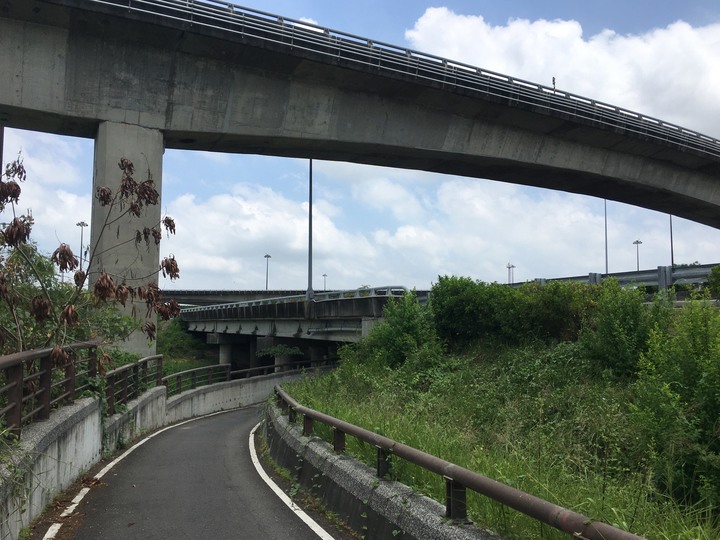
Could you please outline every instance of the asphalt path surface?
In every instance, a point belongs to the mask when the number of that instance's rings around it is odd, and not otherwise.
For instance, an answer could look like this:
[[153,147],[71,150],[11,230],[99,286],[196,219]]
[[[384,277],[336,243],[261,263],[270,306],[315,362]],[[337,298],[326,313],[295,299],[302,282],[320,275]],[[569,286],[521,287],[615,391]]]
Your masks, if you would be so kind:
[[250,431],[259,422],[259,408],[251,407],[199,419],[160,433],[128,455],[102,478],[103,485],[92,488],[83,502],[83,512],[86,516],[75,537],[79,540],[176,539],[274,539],[317,540],[318,536],[279,499],[259,476],[251,461],[248,442]]

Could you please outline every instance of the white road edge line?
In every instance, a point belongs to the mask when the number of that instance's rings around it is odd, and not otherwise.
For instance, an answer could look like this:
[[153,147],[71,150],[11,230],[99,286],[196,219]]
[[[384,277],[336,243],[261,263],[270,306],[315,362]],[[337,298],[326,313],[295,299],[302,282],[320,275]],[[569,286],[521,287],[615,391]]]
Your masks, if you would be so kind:
[[[228,409],[190,419],[168,426],[149,435],[135,444],[107,465],[92,478],[95,480],[99,480],[116,465],[135,450],[157,435],[165,431],[199,419],[210,417],[216,415],[235,411],[236,409]],[[72,514],[84,497],[90,490],[90,488],[84,487],[61,514],[61,517],[66,517]],[[57,534],[62,527],[62,523],[53,523],[43,537],[43,540],[54,540]]]
[[259,475],[280,499],[304,522],[308,525],[310,529],[318,535],[322,540],[334,540],[333,536],[328,533],[315,521],[292,501],[282,490],[265,472],[260,463],[255,450],[255,444],[254,440],[256,431],[262,423],[258,423],[251,431],[249,438],[249,448],[252,461]]

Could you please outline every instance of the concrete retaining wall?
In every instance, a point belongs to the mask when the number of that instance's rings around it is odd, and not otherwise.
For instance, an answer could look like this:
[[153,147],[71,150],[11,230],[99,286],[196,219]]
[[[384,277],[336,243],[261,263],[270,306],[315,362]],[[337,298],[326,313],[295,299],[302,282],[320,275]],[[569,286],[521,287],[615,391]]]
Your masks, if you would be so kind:
[[498,536],[474,526],[453,524],[446,519],[444,505],[416,493],[407,486],[398,482],[378,478],[373,469],[345,455],[336,454],[329,444],[318,438],[302,436],[300,425],[290,424],[287,417],[280,414],[279,408],[270,405],[267,410],[265,429],[271,456],[281,466],[291,471],[303,487],[321,499],[326,508],[335,513],[365,538],[382,539],[475,540],[501,540]]
[[222,383],[187,391],[168,400],[164,387],[154,388],[127,404],[124,411],[103,420],[99,399],[87,398],[52,412],[49,420],[35,423],[24,428],[20,440],[0,450],[8,456],[7,462],[0,465],[0,540],[17,539],[21,531],[40,515],[55,497],[100,460],[104,452],[111,452],[124,446],[144,433],[188,418],[262,402],[270,395],[276,384],[297,379],[302,376],[299,372],[276,374]]
[[102,447],[102,423],[99,399],[86,398],[52,413],[50,420],[36,423],[24,428],[20,440],[2,449],[10,458],[0,468],[0,539],[16,539],[22,529],[43,512],[57,494],[71,485],[77,477],[100,460]]

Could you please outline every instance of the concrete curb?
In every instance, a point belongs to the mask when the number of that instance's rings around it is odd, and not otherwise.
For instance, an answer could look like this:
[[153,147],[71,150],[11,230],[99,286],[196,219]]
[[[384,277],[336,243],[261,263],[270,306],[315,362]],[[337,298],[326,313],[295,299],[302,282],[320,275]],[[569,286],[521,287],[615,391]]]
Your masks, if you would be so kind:
[[300,427],[289,423],[287,416],[282,416],[279,408],[270,404],[266,410],[265,433],[271,457],[281,466],[291,471],[302,486],[321,500],[327,509],[338,514],[350,527],[367,538],[380,539],[457,540],[502,540],[498,535],[471,525],[457,525],[446,520],[444,506],[427,497],[416,493],[406,485],[394,481],[379,479],[371,468],[347,456],[334,453],[330,445],[317,437],[307,437],[302,435]]

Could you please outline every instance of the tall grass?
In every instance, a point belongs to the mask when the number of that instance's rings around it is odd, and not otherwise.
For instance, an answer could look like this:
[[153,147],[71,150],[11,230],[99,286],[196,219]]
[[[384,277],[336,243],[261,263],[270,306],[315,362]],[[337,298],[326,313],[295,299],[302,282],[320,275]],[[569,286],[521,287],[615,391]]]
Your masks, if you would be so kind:
[[[641,373],[628,375],[631,355],[625,356],[622,368],[598,361],[582,341],[558,343],[531,341],[515,346],[465,347],[463,353],[447,354],[438,348],[431,327],[403,325],[422,339],[402,339],[406,346],[402,355],[394,348],[391,363],[384,360],[382,344],[392,341],[393,332],[387,328],[378,336],[341,350],[341,365],[335,372],[288,385],[287,390],[301,403],[419,449],[552,502],[651,539],[720,539],[720,527],[714,496],[677,499],[667,489],[667,478],[677,477],[683,466],[677,460],[695,457],[708,471],[713,454],[699,452],[688,440],[675,461],[656,440],[661,434],[648,422],[650,407],[664,395],[649,393],[654,379]],[[471,519],[480,526],[501,532],[505,538],[540,539],[567,538],[563,534],[479,495],[472,494],[467,503]],[[444,502],[444,484],[438,476],[396,459],[392,475],[422,493]],[[656,378],[663,359],[657,359],[658,337],[655,345],[631,344],[645,360],[641,365]],[[348,440],[349,451],[372,466],[375,459],[374,449]],[[385,319],[392,328],[394,317],[427,317],[417,308],[402,304]],[[680,444],[687,432],[676,430],[674,442]],[[719,358],[703,356],[705,364],[717,365]],[[706,477],[707,492],[712,494],[712,477]],[[673,331],[677,342],[680,325]],[[716,315],[701,312],[711,320]],[[669,469],[662,475],[659,467]],[[717,372],[705,366],[707,373]]]

